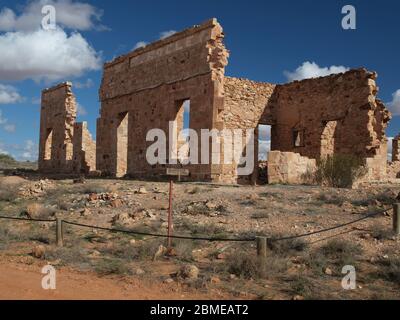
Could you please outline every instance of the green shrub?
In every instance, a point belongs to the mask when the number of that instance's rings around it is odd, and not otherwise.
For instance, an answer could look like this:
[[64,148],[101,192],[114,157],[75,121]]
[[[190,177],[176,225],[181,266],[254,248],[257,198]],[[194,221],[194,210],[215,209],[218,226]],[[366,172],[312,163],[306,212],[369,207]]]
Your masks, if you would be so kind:
[[354,264],[358,256],[362,253],[362,249],[360,245],[348,241],[335,239],[330,241],[326,244],[320,248],[320,253],[324,255],[326,258],[334,260],[337,264],[342,266]]
[[315,179],[318,184],[326,185],[332,187],[343,188],[347,188],[351,187],[356,180],[360,178],[366,174],[366,170],[362,159],[352,155],[335,154],[322,158],[317,161],[317,169],[315,173]]
[[257,256],[256,252],[250,252],[243,250],[242,251],[233,253],[227,256],[225,268],[227,272],[246,279],[262,279],[271,276],[283,273],[287,271],[289,262],[288,259],[273,255],[269,255],[265,263]]

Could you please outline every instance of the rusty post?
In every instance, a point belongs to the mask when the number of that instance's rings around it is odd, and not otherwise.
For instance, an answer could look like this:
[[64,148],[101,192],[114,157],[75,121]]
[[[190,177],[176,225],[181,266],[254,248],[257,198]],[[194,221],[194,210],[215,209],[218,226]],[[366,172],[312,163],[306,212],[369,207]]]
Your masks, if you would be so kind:
[[171,240],[173,226],[172,223],[172,212],[173,188],[173,182],[174,181],[170,180],[169,191],[169,200],[168,219],[168,249],[169,251],[172,247],[172,238]]

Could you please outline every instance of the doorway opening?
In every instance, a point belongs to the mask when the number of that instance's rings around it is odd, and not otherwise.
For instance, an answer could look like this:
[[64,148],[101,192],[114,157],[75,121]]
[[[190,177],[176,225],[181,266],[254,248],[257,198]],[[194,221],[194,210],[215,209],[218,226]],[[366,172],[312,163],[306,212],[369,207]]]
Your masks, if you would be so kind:
[[127,174],[128,162],[128,120],[129,116],[128,112],[118,114],[117,131],[117,143],[116,166],[116,177],[123,177]]
[[271,149],[271,131],[272,125],[264,125],[260,124],[257,129],[257,142],[258,146],[257,150],[258,156],[258,171],[257,184],[268,184],[268,175],[267,171],[268,165],[268,154]]

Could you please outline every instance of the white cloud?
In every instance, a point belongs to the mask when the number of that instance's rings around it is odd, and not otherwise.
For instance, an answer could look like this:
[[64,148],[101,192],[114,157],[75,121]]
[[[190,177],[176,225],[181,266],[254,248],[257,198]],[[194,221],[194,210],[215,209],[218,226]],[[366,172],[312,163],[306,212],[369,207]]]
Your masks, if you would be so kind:
[[20,161],[37,161],[38,157],[38,145],[31,140],[27,140],[22,144],[6,144],[1,141],[0,142],[0,153],[7,154],[11,155],[14,158]]
[[293,72],[285,71],[284,70],[284,74],[289,81],[300,80],[311,78],[315,78],[319,77],[326,76],[333,74],[341,73],[345,72],[349,70],[349,68],[343,66],[339,66],[321,67],[317,64],[313,62],[306,61]]
[[[161,40],[166,38],[176,33],[176,31],[174,30],[171,30],[167,31],[163,31],[159,33],[159,39],[157,40]],[[138,41],[133,48],[133,50],[135,50],[139,48],[146,47],[144,46],[148,45],[148,42],[144,41]]]
[[22,98],[15,87],[8,85],[4,85],[0,84],[0,104],[11,104],[16,103],[22,101]]
[[271,141],[269,140],[267,141],[259,141],[259,160],[266,161],[268,157],[268,153],[271,149]]
[[40,105],[41,103],[41,98],[39,97],[35,97],[31,98],[31,103],[35,105]]
[[68,35],[61,29],[51,31],[39,30],[31,32],[12,32],[0,35],[0,50],[1,54],[0,65],[0,80],[19,80],[28,79],[53,81],[81,75],[86,71],[101,69],[101,59],[99,55],[78,32]]
[[70,0],[35,0],[28,3],[22,10],[21,14],[17,15],[14,11],[8,8],[3,8],[0,12],[0,31],[33,31],[40,28],[42,19],[45,16],[41,13],[43,5],[51,5],[55,7],[56,11],[56,24],[59,26],[76,30],[88,30],[92,29],[103,30],[108,29],[98,23],[103,15],[103,11],[87,3],[73,2]]
[[259,131],[258,136],[259,134],[259,140],[263,141],[267,141],[270,140],[271,136],[271,126],[269,125],[259,125]]
[[138,42],[137,42],[133,48],[133,50],[135,50],[139,48],[145,47],[148,43],[144,41],[140,41]]
[[164,31],[160,32],[160,39],[164,39],[176,33],[178,31],[172,30],[168,30],[170,31]]
[[92,79],[88,78],[85,82],[74,82],[74,87],[76,87],[78,89],[82,89],[89,88],[93,87],[94,83]]
[[6,132],[12,133],[16,131],[16,126],[13,124],[5,124],[7,125],[3,125],[5,126],[3,127]]
[[4,118],[3,115],[2,110],[0,110],[0,128],[1,128],[7,132],[11,133],[15,132],[16,128],[15,124],[9,123],[8,119]]
[[81,116],[87,115],[87,110],[79,103],[77,103],[77,113],[80,117]]
[[396,116],[400,115],[400,89],[398,90],[392,94],[393,99],[392,100],[391,102],[387,103],[388,106],[393,115]]

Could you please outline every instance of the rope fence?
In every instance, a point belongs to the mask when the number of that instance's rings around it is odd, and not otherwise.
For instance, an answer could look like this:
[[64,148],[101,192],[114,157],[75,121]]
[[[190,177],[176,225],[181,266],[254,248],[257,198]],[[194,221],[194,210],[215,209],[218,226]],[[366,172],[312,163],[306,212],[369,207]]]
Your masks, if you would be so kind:
[[[194,237],[179,235],[170,235],[120,229],[110,228],[84,224],[65,220],[58,218],[52,220],[48,219],[35,219],[19,217],[1,216],[0,214],[0,219],[19,221],[37,222],[56,223],[56,241],[58,246],[63,246],[63,226],[68,225],[78,227],[95,229],[100,230],[134,235],[147,236],[158,238],[192,240],[215,242],[256,242],[257,246],[257,254],[262,258],[266,258],[269,244],[273,242],[293,240],[319,234],[324,233],[346,227],[393,210],[393,229],[396,235],[400,235],[400,204],[394,204],[392,208],[387,209],[368,214],[360,218],[344,223],[324,229],[303,234],[276,238],[270,238],[266,236],[257,236],[245,238],[224,238],[202,237]],[[327,238],[326,239],[338,236],[348,232],[343,232]]]

